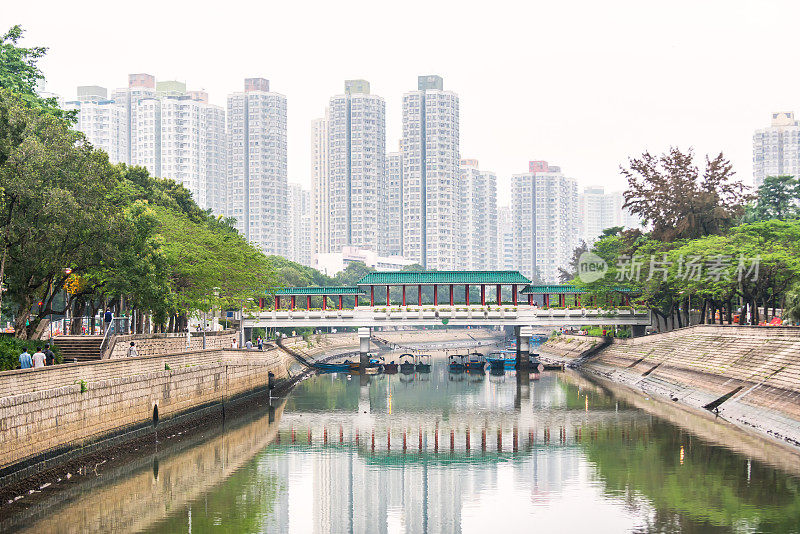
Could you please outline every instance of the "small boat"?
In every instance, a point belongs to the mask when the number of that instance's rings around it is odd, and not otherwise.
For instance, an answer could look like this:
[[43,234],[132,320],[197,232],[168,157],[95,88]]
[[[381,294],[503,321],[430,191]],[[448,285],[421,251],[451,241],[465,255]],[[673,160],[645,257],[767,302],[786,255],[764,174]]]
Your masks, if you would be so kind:
[[396,374],[398,371],[398,364],[393,361],[392,362],[386,363],[383,366],[385,375],[386,374]]
[[417,372],[426,373],[431,373],[431,355],[424,354],[420,354],[415,358],[416,362],[415,368]]
[[516,358],[511,356],[507,351],[498,351],[496,352],[491,352],[486,358],[487,361],[492,369],[498,369],[502,370],[512,368],[516,365]]
[[449,357],[449,370],[452,372],[459,372],[465,370],[465,359],[468,357],[465,355],[460,355],[456,354]]
[[464,365],[467,370],[483,370],[486,364],[486,361],[484,355],[480,353],[474,352],[469,355]]
[[330,373],[335,372],[348,372],[350,369],[350,362],[345,362],[341,363],[315,363],[313,367],[322,372],[326,372]]
[[414,373],[415,369],[415,364],[413,363],[414,357],[412,354],[402,354],[401,356],[402,360],[399,366],[400,372],[404,374],[410,374]]

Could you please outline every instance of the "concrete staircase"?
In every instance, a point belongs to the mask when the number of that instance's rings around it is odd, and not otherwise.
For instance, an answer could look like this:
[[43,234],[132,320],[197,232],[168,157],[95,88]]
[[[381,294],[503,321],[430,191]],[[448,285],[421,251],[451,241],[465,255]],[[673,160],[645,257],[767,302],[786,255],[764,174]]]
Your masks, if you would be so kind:
[[92,361],[101,359],[101,347],[103,336],[57,336],[51,340],[61,351],[64,363],[76,361]]

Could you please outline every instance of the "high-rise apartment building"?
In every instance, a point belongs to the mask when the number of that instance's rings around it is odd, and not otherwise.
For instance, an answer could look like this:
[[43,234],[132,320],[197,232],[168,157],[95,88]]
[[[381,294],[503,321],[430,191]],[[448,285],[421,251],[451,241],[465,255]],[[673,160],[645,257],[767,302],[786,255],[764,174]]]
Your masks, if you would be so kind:
[[512,221],[512,214],[510,206],[503,206],[498,208],[497,217],[497,259],[496,268],[500,270],[513,270],[517,268],[517,264],[514,254],[514,231]]
[[457,268],[459,224],[458,218],[459,144],[459,98],[453,91],[444,91],[442,77],[432,75],[418,77],[418,90],[405,93],[403,99],[403,255],[431,269],[447,270]]
[[528,173],[512,175],[512,197],[514,201],[512,208],[512,223],[514,235],[514,253],[517,263],[517,268],[526,276],[533,280],[540,279],[545,282],[553,283],[558,281],[559,267],[566,268],[578,241],[578,190],[576,180],[563,175],[559,167],[551,166],[545,161],[530,161]]
[[458,267],[467,270],[489,270],[495,268],[497,261],[497,197],[495,172],[479,170],[478,160],[473,159],[462,159],[460,167],[461,174],[458,193],[460,214],[458,219],[461,235],[458,241],[460,246]]
[[330,242],[329,161],[328,144],[329,128],[328,109],[326,109],[324,117],[312,121],[311,128],[311,170],[312,192],[312,256],[317,254],[330,252]]
[[404,216],[403,201],[403,164],[402,143],[401,139],[399,151],[387,154],[386,165],[386,201],[387,215],[383,227],[386,237],[386,248],[387,254],[392,255],[402,256],[404,252],[403,239],[403,220]]
[[286,255],[287,135],[287,103],[286,96],[269,91],[269,80],[261,78],[247,78],[244,92],[229,95],[227,101],[227,116],[228,216],[236,218],[236,228],[251,242],[267,254]]
[[581,229],[580,238],[589,245],[596,241],[605,229],[614,227],[635,228],[640,226],[640,220],[623,207],[624,203],[623,193],[619,191],[606,193],[602,186],[590,186],[584,188],[583,193],[579,195],[579,220]]
[[78,110],[76,128],[85,134],[88,141],[94,146],[105,151],[112,163],[123,162],[127,161],[128,149],[127,126],[127,120],[124,108],[107,98],[107,89],[97,86],[80,86],[77,90],[77,100],[63,103],[65,109]]
[[345,93],[330,98],[328,130],[329,169],[330,248],[331,252],[340,252],[344,246],[352,246],[382,253],[386,250],[384,226],[386,215],[385,188],[385,104],[383,98],[370,94],[369,83],[364,80],[347,80],[345,84]]
[[287,191],[287,206],[288,210],[287,225],[287,244],[286,251],[283,255],[289,260],[309,266],[312,262],[311,228],[311,218],[312,204],[311,191],[302,188],[301,184],[289,183]]
[[767,176],[791,175],[796,177],[800,176],[800,122],[794,119],[794,112],[773,112],[772,116],[771,125],[767,128],[756,130],[753,136],[753,158],[754,186],[759,187]]
[[125,134],[128,141],[127,153],[124,162],[130,164],[138,160],[137,150],[138,144],[137,119],[138,103],[141,99],[154,97],[156,92],[155,87],[155,77],[149,74],[139,73],[128,75],[128,87],[116,89],[112,94],[110,99],[123,108],[126,117]]
[[[145,166],[153,175],[171,179],[185,186],[200,207],[224,215],[226,202],[226,172],[225,112],[221,107],[209,104],[205,101],[192,99],[183,82],[166,81],[158,83],[157,95],[138,99],[131,107],[135,118],[131,129],[136,132],[134,158],[131,164]],[[199,92],[194,92],[195,97],[203,95]]]

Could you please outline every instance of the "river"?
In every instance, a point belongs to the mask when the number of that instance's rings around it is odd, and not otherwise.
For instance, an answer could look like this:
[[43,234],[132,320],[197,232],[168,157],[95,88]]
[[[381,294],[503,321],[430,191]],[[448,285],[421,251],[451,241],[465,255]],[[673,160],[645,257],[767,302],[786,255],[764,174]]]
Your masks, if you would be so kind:
[[660,415],[576,373],[545,372],[540,375],[450,373],[444,358],[435,358],[431,373],[362,376],[342,374],[317,375],[300,383],[284,398],[256,405],[247,415],[225,421],[225,425],[190,437],[162,434],[159,444],[131,454],[131,458],[57,489],[28,509],[20,508],[0,525],[6,529],[42,532],[126,531],[136,532],[441,533],[532,532],[800,532],[800,466],[772,461],[735,444],[737,433],[716,434],[702,430],[715,423],[686,414]]

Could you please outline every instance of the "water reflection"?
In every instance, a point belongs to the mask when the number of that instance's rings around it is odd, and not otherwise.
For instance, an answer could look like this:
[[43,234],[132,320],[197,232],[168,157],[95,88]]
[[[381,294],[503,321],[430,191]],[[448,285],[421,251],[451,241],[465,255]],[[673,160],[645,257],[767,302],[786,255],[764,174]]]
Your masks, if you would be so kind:
[[[435,360],[431,374],[379,376],[322,375],[300,383],[270,421],[266,414],[174,454],[161,454],[147,466],[149,490],[139,481],[144,468],[90,493],[80,507],[70,504],[43,526],[58,532],[68,516],[77,531],[90,530],[77,517],[94,517],[91,527],[114,525],[116,531],[173,532],[225,531],[230,532],[518,532],[539,529],[556,532],[797,532],[800,521],[800,483],[797,476],[706,441],[676,425],[640,409],[619,396],[576,375],[557,373],[531,374],[449,373],[444,360]],[[137,496],[123,500],[121,493]],[[99,519],[97,507],[106,511]]]

